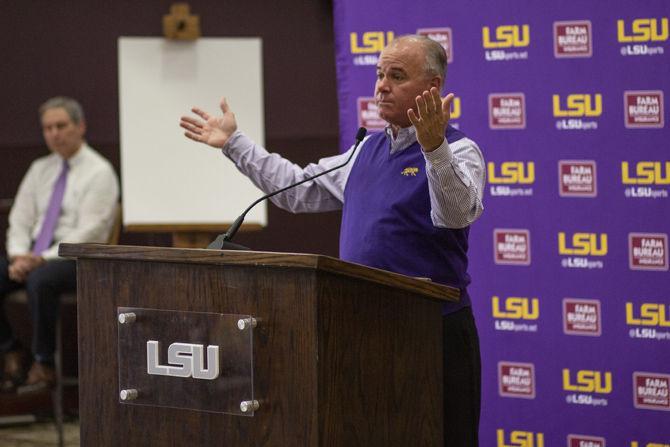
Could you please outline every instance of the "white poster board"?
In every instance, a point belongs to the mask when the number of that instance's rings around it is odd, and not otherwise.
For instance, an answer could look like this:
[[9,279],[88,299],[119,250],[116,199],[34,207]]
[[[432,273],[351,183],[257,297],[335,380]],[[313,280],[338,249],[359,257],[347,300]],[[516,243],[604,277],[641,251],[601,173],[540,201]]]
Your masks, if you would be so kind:
[[[201,38],[195,41],[170,41],[162,38],[122,37],[118,40],[119,74],[121,175],[123,196],[123,221],[125,226],[213,225],[230,223],[252,202],[263,194],[218,150],[186,139],[178,120],[195,106],[214,114],[220,114],[219,101],[225,95],[236,116],[239,128],[259,144],[264,145],[264,123],[261,38]],[[266,202],[257,205],[247,216],[244,223],[267,225]]]

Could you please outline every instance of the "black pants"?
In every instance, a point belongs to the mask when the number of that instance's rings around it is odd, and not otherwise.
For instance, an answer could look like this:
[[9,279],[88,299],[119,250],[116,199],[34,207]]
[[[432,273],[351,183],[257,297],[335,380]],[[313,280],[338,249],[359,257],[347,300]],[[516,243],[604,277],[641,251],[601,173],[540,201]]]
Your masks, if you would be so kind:
[[479,339],[471,307],[467,307],[452,314],[443,316],[444,354],[444,431],[446,447],[477,447],[481,396],[481,367]]
[[67,260],[56,260],[48,261],[35,269],[29,274],[25,283],[18,283],[9,279],[8,272],[9,262],[5,259],[0,259],[0,352],[10,350],[17,346],[11,327],[6,317],[3,302],[6,294],[16,289],[25,288],[29,298],[33,326],[32,351],[37,361],[44,363],[53,363],[53,358],[55,347],[55,324],[59,313],[60,295],[65,292],[75,291],[76,287],[76,266],[75,261]]

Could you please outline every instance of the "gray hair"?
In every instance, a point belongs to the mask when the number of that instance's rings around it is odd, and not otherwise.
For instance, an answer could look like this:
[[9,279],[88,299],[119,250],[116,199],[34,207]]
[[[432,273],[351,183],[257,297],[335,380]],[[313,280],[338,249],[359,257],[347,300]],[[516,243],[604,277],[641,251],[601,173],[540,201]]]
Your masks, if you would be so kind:
[[419,43],[424,49],[426,60],[424,68],[427,74],[440,77],[442,86],[444,86],[447,69],[447,55],[445,50],[441,44],[423,35],[404,35],[392,40],[389,44],[389,46],[412,42]]
[[41,119],[45,112],[50,109],[59,108],[63,108],[68,114],[74,123],[78,124],[84,120],[84,113],[81,104],[73,98],[62,96],[58,96],[49,99],[40,106],[38,110],[40,119]]

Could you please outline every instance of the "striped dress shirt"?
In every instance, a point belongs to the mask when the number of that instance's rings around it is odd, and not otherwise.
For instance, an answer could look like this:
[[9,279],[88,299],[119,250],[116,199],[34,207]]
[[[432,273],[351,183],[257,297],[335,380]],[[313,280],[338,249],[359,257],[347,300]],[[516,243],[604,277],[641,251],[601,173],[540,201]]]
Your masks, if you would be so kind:
[[[486,173],[483,157],[479,148],[471,139],[463,138],[451,144],[444,140],[443,144],[432,152],[424,152],[430,197],[432,222],[436,227],[451,228],[463,228],[475,221],[483,211],[482,200]],[[235,163],[236,167],[266,194],[343,163],[350,155],[353,147],[341,154],[324,158],[303,168],[274,153],[270,153],[237,130],[223,148],[223,153]],[[274,204],[293,213],[330,211],[341,209],[344,198],[344,192],[354,159],[344,167],[271,198]],[[415,127],[399,129],[398,135],[394,138],[389,127],[385,131],[390,144],[390,153],[405,150],[417,141]],[[357,152],[365,149],[366,137]]]

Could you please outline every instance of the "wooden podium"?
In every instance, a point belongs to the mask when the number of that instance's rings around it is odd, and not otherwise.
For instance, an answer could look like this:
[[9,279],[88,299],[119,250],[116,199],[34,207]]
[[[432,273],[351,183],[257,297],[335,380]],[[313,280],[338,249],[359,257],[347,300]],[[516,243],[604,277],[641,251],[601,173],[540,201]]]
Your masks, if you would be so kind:
[[[290,447],[321,446],[345,447],[352,446],[443,446],[442,369],[442,331],[441,306],[445,300],[458,300],[458,290],[426,281],[316,255],[77,244],[61,244],[60,256],[77,259],[81,444],[89,446],[275,446]],[[253,315],[259,322],[253,333],[253,389],[261,407],[251,417],[151,406],[128,405],[119,401],[119,376],[117,307],[131,307],[196,312]]]

